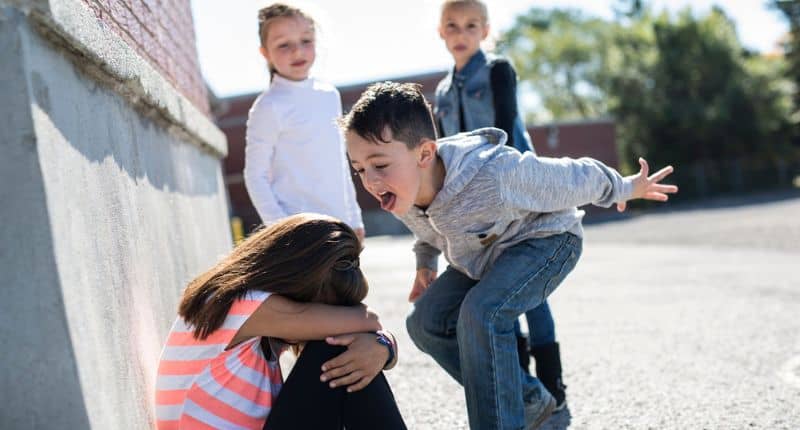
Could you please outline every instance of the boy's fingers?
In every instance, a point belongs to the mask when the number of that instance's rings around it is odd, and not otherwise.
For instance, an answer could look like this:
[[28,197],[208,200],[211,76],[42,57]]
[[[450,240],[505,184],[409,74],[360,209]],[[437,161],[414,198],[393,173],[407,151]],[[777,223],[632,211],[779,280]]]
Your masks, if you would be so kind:
[[669,197],[665,194],[657,192],[649,192],[645,194],[644,198],[646,199],[660,201],[667,201]]
[[648,178],[651,182],[658,182],[660,181],[673,172],[673,170],[674,170],[672,166],[666,166]]
[[643,177],[647,177],[649,172],[649,166],[647,162],[644,158],[640,157],[638,161],[639,161],[640,167],[640,172]]
[[617,208],[618,212],[624,212],[626,209],[626,202],[618,202],[617,204]]
[[672,185],[655,184],[650,186],[649,191],[653,192],[670,193],[675,193],[678,191],[678,187],[673,185]]
[[421,283],[417,282],[415,282],[410,293],[408,298],[410,302],[414,302],[421,295],[425,288]]

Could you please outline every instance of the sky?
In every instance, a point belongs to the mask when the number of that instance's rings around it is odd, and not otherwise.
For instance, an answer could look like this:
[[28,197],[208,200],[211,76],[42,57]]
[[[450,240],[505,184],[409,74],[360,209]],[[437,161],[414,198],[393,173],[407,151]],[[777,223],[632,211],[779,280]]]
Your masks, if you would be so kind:
[[[452,60],[437,33],[439,0],[305,0],[291,2],[310,13],[319,24],[317,60],[312,73],[318,78],[338,85],[389,78],[444,69],[452,66]],[[212,91],[219,97],[263,91],[269,82],[266,64],[258,51],[257,10],[272,2],[268,0],[191,0],[201,70]],[[767,0],[654,0],[650,3],[658,10],[677,11],[689,5],[698,13],[705,13],[715,4],[719,4],[734,21],[741,41],[746,47],[762,52],[772,51],[778,39],[788,31],[788,26],[778,13],[767,8]],[[579,9],[590,15],[608,18],[613,16],[611,0],[487,0],[493,33],[501,32],[513,24],[514,17],[535,6],[544,8],[571,7]]]

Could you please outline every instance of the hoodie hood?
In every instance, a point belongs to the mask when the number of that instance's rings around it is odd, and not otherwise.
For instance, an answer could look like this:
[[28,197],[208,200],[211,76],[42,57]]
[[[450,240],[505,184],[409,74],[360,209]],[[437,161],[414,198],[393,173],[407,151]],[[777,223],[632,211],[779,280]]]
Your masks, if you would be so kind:
[[495,128],[483,128],[437,140],[437,153],[442,160],[446,171],[445,179],[442,188],[438,193],[431,205],[429,210],[433,210],[440,205],[444,205],[454,196],[458,194],[466,187],[485,164],[501,152],[509,150],[505,145],[507,134],[502,130]]

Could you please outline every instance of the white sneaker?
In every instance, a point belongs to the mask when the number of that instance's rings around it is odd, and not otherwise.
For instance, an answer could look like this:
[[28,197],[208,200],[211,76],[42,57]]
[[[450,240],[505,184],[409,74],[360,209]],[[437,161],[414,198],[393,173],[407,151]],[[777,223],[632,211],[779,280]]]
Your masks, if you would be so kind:
[[534,430],[540,427],[552,414],[556,408],[556,400],[545,390],[543,390],[545,397],[541,402],[526,404],[525,407],[525,419],[526,425],[525,430]]

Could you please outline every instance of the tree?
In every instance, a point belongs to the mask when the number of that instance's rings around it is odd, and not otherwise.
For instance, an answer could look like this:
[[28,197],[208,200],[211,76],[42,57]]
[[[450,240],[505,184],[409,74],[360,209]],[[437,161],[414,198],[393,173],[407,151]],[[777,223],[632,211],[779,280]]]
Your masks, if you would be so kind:
[[792,116],[792,121],[794,125],[794,134],[795,142],[800,144],[800,1],[794,0],[772,0],[771,4],[773,8],[781,12],[790,25],[789,39],[785,41],[783,45],[786,60],[788,65],[787,70],[787,76],[794,82],[795,88],[793,89],[794,97],[794,112]]
[[617,121],[620,148],[623,160],[633,160],[640,155],[649,157],[655,164],[736,163],[743,159],[772,158],[786,151],[788,117],[791,104],[787,96],[786,81],[781,78],[782,63],[780,59],[767,59],[745,51],[738,39],[734,25],[721,9],[716,8],[699,18],[688,8],[674,16],[665,12],[656,14],[642,2],[619,0],[623,4],[633,4],[632,13],[619,14],[616,22],[589,17],[573,10],[544,10],[535,8],[519,18],[506,36],[502,51],[513,59],[518,68],[520,78],[538,93],[550,115],[557,119],[612,115]]
[[[753,57],[743,49],[737,37],[734,25],[721,9],[716,8],[707,16],[698,19],[687,8],[674,19],[665,14],[653,19],[651,27],[656,54],[654,63],[637,62],[628,56],[626,63],[642,67],[632,82],[627,76],[631,72],[615,74],[606,90],[615,97],[610,108],[623,125],[624,153],[628,158],[638,154],[646,155],[658,163],[718,162],[722,160],[739,160],[745,157],[778,153],[786,141],[787,104],[780,77],[759,58]],[[632,37],[635,42],[641,42],[641,37],[627,32],[621,40]]]
[[509,56],[517,67],[518,75],[538,94],[547,115],[555,119],[588,118],[606,114],[608,110],[606,96],[597,84],[603,71],[603,59],[600,53],[606,50],[611,24],[598,18],[590,18],[575,10],[548,10],[533,8],[526,14],[519,16],[511,30],[506,33],[499,44],[499,50]]

